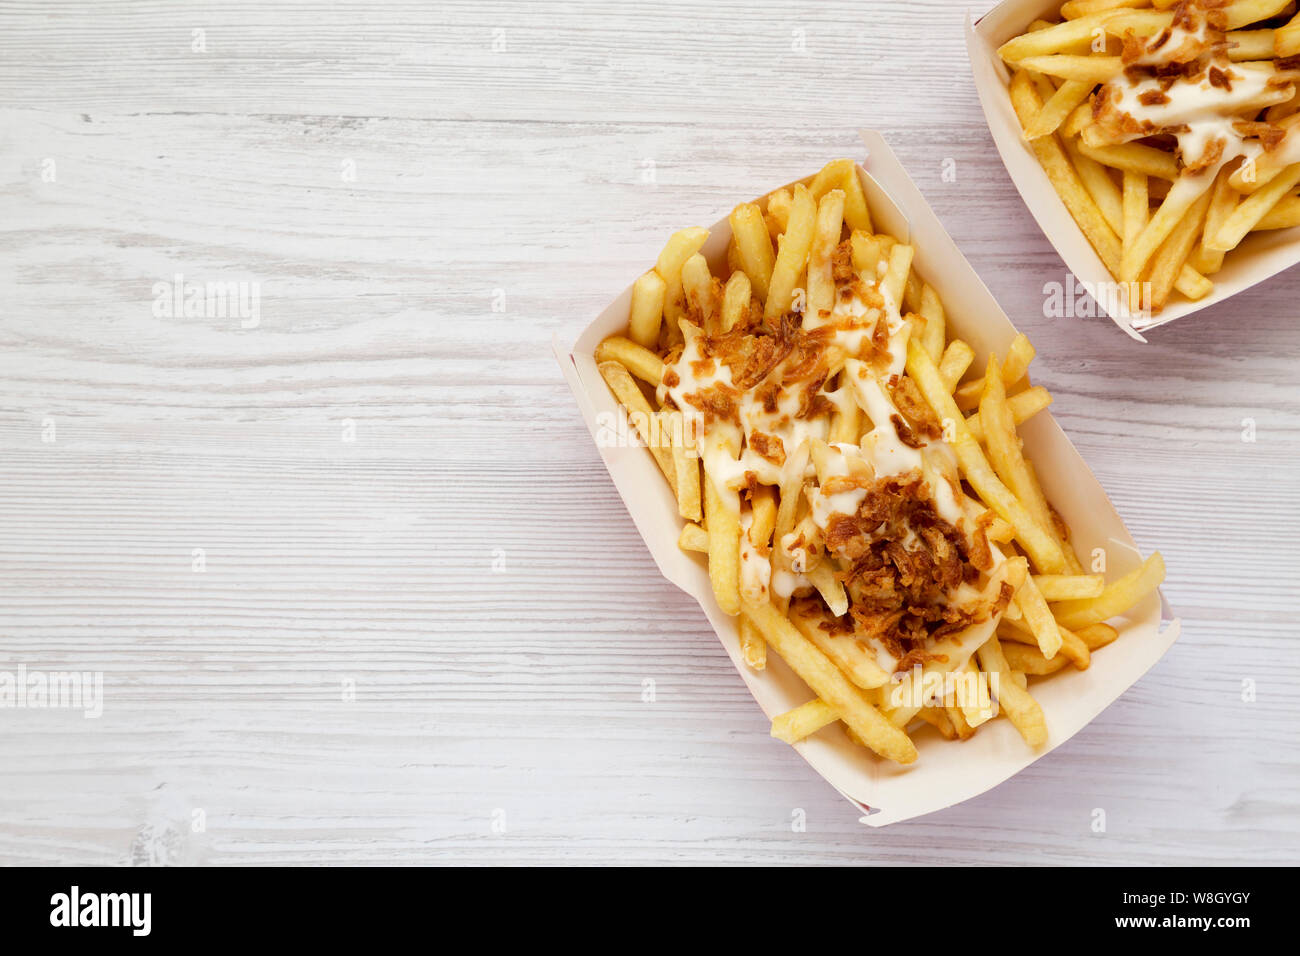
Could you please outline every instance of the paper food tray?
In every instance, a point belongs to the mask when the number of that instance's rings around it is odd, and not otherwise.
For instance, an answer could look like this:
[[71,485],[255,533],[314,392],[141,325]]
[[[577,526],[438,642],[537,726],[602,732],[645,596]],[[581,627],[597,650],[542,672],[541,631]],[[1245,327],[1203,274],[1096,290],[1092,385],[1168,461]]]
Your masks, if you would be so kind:
[[[1036,18],[1055,18],[1062,4],[1056,0],[1005,0],[973,24],[967,19],[967,46],[977,91],[994,142],[1010,176],[1035,220],[1071,272],[1089,288],[1109,288],[1116,282],[1074,220],[1025,140],[1008,94],[1010,72],[995,51],[1007,41],[1023,33]],[[1145,342],[1144,332],[1207,308],[1272,277],[1300,261],[1300,228],[1254,232],[1225,257],[1222,270],[1212,276],[1214,290],[1200,301],[1190,301],[1175,292],[1159,315],[1126,315],[1123,308],[1114,307],[1121,297],[1104,295],[1096,297],[1097,307],[1133,338]]]
[[[1162,628],[1162,598],[1155,593],[1133,610],[1121,627],[1121,639],[1096,654],[1085,672],[1068,668],[1033,686],[1045,713],[1051,737],[1044,747],[1032,751],[1007,719],[992,721],[966,742],[948,741],[927,729],[914,735],[920,759],[906,768],[881,759],[850,742],[837,722],[794,747],[832,786],[867,814],[862,821],[874,827],[926,814],[974,797],[1006,780],[1073,736],[1148,671],[1174,642],[1180,630],[1176,619]],[[645,447],[619,447],[598,437],[626,426],[622,410],[598,372],[592,352],[603,338],[626,330],[631,294],[630,284],[582,333],[571,350],[556,346],[557,357],[611,476],[637,528],[664,576],[698,601],[759,706],[769,718],[807,702],[814,695],[773,652],[765,671],[754,672],[742,663],[735,620],[717,608],[704,558],[679,550],[677,540],[682,524],[673,494]],[[877,230],[909,239],[915,248],[914,268],[935,288],[944,303],[951,329],[975,350],[978,369],[992,350],[1004,354],[1017,331],[952,241],[879,134],[863,132],[868,158],[859,171]],[[1135,543],[1098,482],[1049,413],[1045,410],[1020,427],[1028,456],[1032,458],[1052,502],[1070,526],[1075,544],[1086,563],[1094,548],[1105,549],[1108,580],[1123,575],[1141,563]],[[723,263],[730,230],[726,215],[713,225],[703,253],[714,267]]]

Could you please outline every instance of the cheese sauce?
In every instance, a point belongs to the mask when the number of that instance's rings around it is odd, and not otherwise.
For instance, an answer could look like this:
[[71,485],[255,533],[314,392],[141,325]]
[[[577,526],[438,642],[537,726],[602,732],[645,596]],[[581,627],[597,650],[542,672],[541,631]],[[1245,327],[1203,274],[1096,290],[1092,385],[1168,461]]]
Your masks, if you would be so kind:
[[[803,402],[801,382],[794,382],[777,389],[775,411],[768,411],[753,389],[743,391],[738,399],[739,423],[716,420],[709,422],[696,439],[706,472],[732,490],[747,485],[746,472],[752,472],[759,483],[780,486],[800,457],[794,454],[800,445],[813,439],[827,440],[830,423],[828,416],[797,417]],[[804,329],[833,326],[829,347],[848,355],[859,355],[872,339],[878,321],[887,323],[889,361],[884,375],[901,375],[904,369],[910,324],[903,322],[897,304],[891,301],[885,289],[877,289],[883,307],[870,305],[857,296],[837,302],[830,316],[816,323],[810,315],[804,321]],[[730,366],[704,354],[701,348],[703,332],[691,323],[682,322],[685,345],[678,361],[670,366],[679,379],[673,386],[659,385],[661,403],[666,394],[677,408],[690,413],[695,407],[687,396],[721,385],[728,390],[736,388]],[[760,454],[752,444],[755,432],[781,439],[784,465]],[[852,398],[840,388],[829,392],[824,386],[816,393],[842,409]],[[887,415],[881,420],[872,415],[872,422],[882,422],[888,433],[879,439],[886,451],[899,442]],[[853,388],[860,389],[858,377],[852,376]]]
[[[1295,87],[1277,82],[1280,77],[1272,61],[1231,62],[1225,51],[1214,51],[1211,46],[1223,36],[1210,29],[1204,11],[1191,10],[1199,25],[1193,30],[1178,26],[1148,41],[1145,52],[1130,65],[1162,67],[1185,61],[1189,52],[1201,50],[1194,73],[1171,79],[1146,74],[1135,80],[1125,75],[1102,86],[1098,99],[1134,120],[1137,128],[1125,127],[1124,142],[1161,132],[1173,134],[1184,166],[1199,170],[1195,174],[1202,183],[1237,158],[1252,162],[1265,152],[1263,145],[1236,125],[1244,119],[1252,119],[1264,108],[1291,99]],[[1276,157],[1286,165],[1300,160],[1300,136],[1286,136],[1277,147]]]

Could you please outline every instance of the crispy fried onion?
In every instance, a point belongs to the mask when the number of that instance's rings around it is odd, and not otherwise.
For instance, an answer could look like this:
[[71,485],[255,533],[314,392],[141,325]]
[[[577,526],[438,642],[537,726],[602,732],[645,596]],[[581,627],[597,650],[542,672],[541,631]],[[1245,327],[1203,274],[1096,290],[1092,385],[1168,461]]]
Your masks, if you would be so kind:
[[852,633],[856,639],[877,639],[899,662],[899,670],[927,660],[927,647],[934,641],[979,622],[1004,608],[1011,595],[1000,595],[996,601],[978,600],[959,605],[950,600],[960,585],[977,583],[981,573],[993,570],[993,558],[986,534],[991,517],[978,521],[970,538],[938,515],[925,478],[917,471],[873,480],[855,514],[833,514],[827,523],[825,547],[848,567],[840,576],[850,596],[849,614],[822,624],[831,633]]

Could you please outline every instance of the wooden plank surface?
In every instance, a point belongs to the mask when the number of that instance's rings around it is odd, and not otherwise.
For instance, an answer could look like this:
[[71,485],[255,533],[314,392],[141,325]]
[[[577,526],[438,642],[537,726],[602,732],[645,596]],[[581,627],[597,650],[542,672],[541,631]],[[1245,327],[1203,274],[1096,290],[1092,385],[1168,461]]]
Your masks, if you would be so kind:
[[[968,862],[1297,862],[1300,675],[1292,600],[1300,576],[1296,276],[1291,273],[1135,345],[1106,320],[1045,318],[1043,287],[1067,274],[1019,201],[984,129],[962,43],[964,7],[942,0],[702,4],[378,3],[60,3],[0,3],[0,669],[103,671],[103,717],[39,708],[0,711],[0,860],[13,863]],[[859,150],[856,130],[883,131],[977,270],[1039,351],[1035,379],[1056,393],[1055,411],[1145,548],[1163,550],[1185,636],[1145,679],[1070,743],[980,799],[917,821],[873,832],[789,750],[775,741],[697,608],[658,577],[586,434],[549,349],[569,340],[651,259],[672,228],[714,220],[735,202]],[[259,318],[156,315],[156,284],[185,280],[256,283]]]

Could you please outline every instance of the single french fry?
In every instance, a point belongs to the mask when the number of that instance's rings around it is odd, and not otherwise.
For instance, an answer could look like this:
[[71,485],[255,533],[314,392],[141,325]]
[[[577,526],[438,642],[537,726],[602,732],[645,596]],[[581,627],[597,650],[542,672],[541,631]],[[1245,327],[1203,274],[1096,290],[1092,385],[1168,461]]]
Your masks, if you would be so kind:
[[737,271],[743,271],[743,267],[741,263],[734,235],[729,240],[727,246],[727,253],[726,257],[728,273],[733,273]]
[[807,276],[807,312],[814,324],[828,318],[835,304],[836,286],[832,271],[832,260],[842,232],[845,194],[841,189],[830,189],[822,196],[819,202],[813,241],[808,255]]
[[952,341],[944,352],[938,367],[945,384],[951,392],[954,389],[971,364],[974,358],[974,352],[967,343],[958,339]]
[[1123,68],[1121,56],[1057,54],[1027,57],[1015,64],[1023,69],[1058,77],[1070,81],[1082,82],[1091,85],[1105,83],[1119,75]]
[[946,318],[943,306],[935,290],[926,283],[922,288],[920,314],[925,321],[925,325],[920,337],[927,352],[933,361],[939,362],[943,353],[946,336]]
[[1287,9],[1292,0],[1234,0],[1223,7],[1223,14],[1225,29],[1231,31],[1275,16]]
[[856,163],[849,162],[841,182],[841,187],[845,193],[844,220],[850,230],[862,230],[869,233],[873,227],[869,208]]
[[1149,5],[1150,0],[1069,0],[1061,6],[1060,12],[1063,18],[1072,20],[1089,15],[1122,8],[1144,7]]
[[667,284],[657,272],[651,270],[640,277],[633,283],[629,325],[629,336],[638,345],[649,350],[654,350],[657,345],[660,328],[662,321]]
[[1065,556],[1065,572],[1071,574],[1083,574],[1083,569],[1069,540],[1070,536],[1068,526],[1047,500],[1033,462],[1025,457],[1025,468],[1030,482],[1029,491],[1035,504],[1030,511],[1036,515],[1046,515],[1048,528],[1060,546]]
[[1241,202],[1225,221],[1206,246],[1211,251],[1228,252],[1235,248],[1265,215],[1300,182],[1300,162],[1288,167],[1273,180]]
[[854,268],[863,278],[874,283],[880,278],[879,266],[886,256],[885,241],[888,237],[872,235],[859,230],[854,230],[850,237],[851,256]]
[[683,264],[681,272],[683,294],[685,305],[683,316],[693,321],[701,328],[714,335],[718,331],[715,319],[717,308],[713,286],[713,278],[707,262],[702,254],[696,253],[687,259]]
[[997,716],[997,710],[991,695],[986,698],[987,676],[982,675],[974,660],[967,659],[954,684],[954,690],[957,697],[956,704],[960,708],[967,723],[973,730]]
[[[912,272],[907,273],[907,281],[902,292],[902,312],[906,318],[909,311],[924,321],[924,316],[920,315],[920,306],[926,285],[920,278],[914,268]],[[917,331],[918,335],[920,331],[918,327]]]
[[1264,118],[1267,123],[1278,123],[1296,114],[1300,109],[1300,89],[1291,99],[1273,105],[1266,110]]
[[944,708],[938,707],[924,707],[918,712],[917,717],[934,727],[947,740],[957,739],[957,733],[953,723]]
[[1149,205],[1148,178],[1146,174],[1125,169],[1122,175],[1122,212],[1123,218],[1122,245],[1126,249],[1131,247],[1146,224],[1149,217]]
[[724,289],[719,325],[723,333],[731,331],[747,317],[752,299],[752,289],[750,277],[743,271],[734,271],[730,277]]
[[766,641],[750,620],[742,615],[738,623],[738,636],[743,658],[748,667],[756,671],[764,671],[766,666]]
[[675,486],[680,516],[696,523],[702,520],[700,472],[700,461],[695,449],[695,443],[686,432],[687,426],[683,413],[676,411],[661,414],[661,428],[668,427],[675,472]]
[[804,482],[803,473],[809,458],[809,444],[803,441],[794,452],[794,462],[787,471],[779,491],[779,500],[773,536],[774,565],[788,570],[788,555],[784,548],[780,546],[782,539],[792,531]]
[[[1005,388],[1010,389],[1024,378],[1036,353],[1028,338],[1022,334],[1018,334],[1009,347],[1007,355],[1000,367],[1000,375]],[[984,379],[982,377],[964,383],[954,390],[954,397],[958,407],[964,410],[974,409],[979,403],[984,393]]]
[[861,408],[855,401],[849,400],[836,408],[832,415],[828,441],[833,444],[838,443],[856,444],[862,431],[863,418]]
[[905,286],[914,255],[914,246],[897,242],[890,250],[887,270],[881,281],[881,290],[895,305],[901,305]]
[[809,191],[814,201],[819,202],[830,191],[841,187],[845,168],[853,163],[849,159],[837,159],[829,162],[817,173],[807,185]]
[[1030,577],[1026,581],[1014,599],[1021,610],[1026,623],[1037,639],[1039,649],[1048,660],[1052,659],[1061,648],[1063,640],[1056,621],[1045,600]]
[[909,340],[906,364],[907,371],[946,429],[950,427],[953,434],[952,444],[966,479],[990,508],[1016,528],[1018,538],[1040,573],[1062,573],[1066,564],[1061,547],[1049,532],[1039,526],[1032,515],[996,475],[966,425],[965,420],[928,354],[915,340]]
[[1179,170],[1176,157],[1170,153],[1138,143],[1131,143],[1115,145],[1090,145],[1085,137],[1079,142],[1079,149],[1082,154],[1102,164],[1122,171],[1139,173],[1145,176],[1173,182],[1179,178]]
[[[1027,420],[1050,405],[1053,399],[1048,390],[1040,386],[1034,386],[1007,398],[1007,404],[1017,425]],[[978,412],[966,418],[966,423],[974,439],[982,444],[986,441],[983,423]]]
[[640,379],[656,387],[661,383],[664,371],[664,363],[659,357],[648,349],[622,336],[610,336],[602,341],[595,349],[594,356],[597,363],[616,362]]
[[678,546],[681,550],[686,551],[704,553],[708,553],[709,541],[707,532],[697,524],[689,522],[683,526],[679,535]]
[[1090,651],[1096,650],[1113,642],[1118,638],[1119,634],[1118,630],[1112,626],[1104,623],[1083,626],[1074,632],[1083,641]]
[[809,440],[809,450],[819,484],[828,480],[831,474],[831,451],[827,442],[821,439],[814,437]]
[[902,308],[903,314],[912,313],[919,316],[923,299],[923,291],[925,284],[914,270],[909,272],[906,282],[903,295]]
[[676,485],[676,473],[670,445],[661,442],[656,414],[625,366],[616,361],[600,361],[597,368],[617,400],[622,404],[632,425],[646,443],[669,484],[675,491]]
[[1273,59],[1273,48],[1277,31],[1265,29],[1263,30],[1232,30],[1227,33],[1227,59],[1237,62],[1244,61]]
[[849,601],[843,584],[836,576],[834,568],[825,560],[808,569],[806,576],[822,597],[833,614],[838,617],[848,613]]
[[1093,123],[1093,111],[1091,101],[1086,101],[1072,111],[1057,131],[1063,138],[1080,136],[1084,130]]
[[833,707],[817,697],[805,704],[773,717],[771,725],[771,736],[789,744],[794,744],[840,719]]
[[1099,574],[1082,574],[1078,575],[1035,575],[1032,580],[1044,599],[1049,602],[1100,597],[1105,586],[1104,576]]
[[737,256],[741,267],[751,283],[754,295],[762,302],[766,300],[775,258],[771,238],[759,206],[753,203],[746,203],[736,206],[729,218],[733,234]]
[[1165,565],[1160,552],[1154,552],[1139,568],[1108,585],[1100,596],[1095,598],[1061,602],[1053,605],[1052,610],[1059,624],[1073,630],[1100,623],[1126,612],[1159,587],[1165,577]]
[[767,547],[771,540],[775,525],[777,508],[774,489],[770,486],[760,486],[751,499],[752,520],[748,533],[751,544],[760,549]]
[[768,297],[765,302],[764,315],[768,321],[778,319],[789,310],[793,302],[795,289],[807,262],[814,235],[817,207],[808,189],[801,184],[795,187],[787,227],[781,238],[775,261]]
[[910,764],[918,758],[915,746],[903,731],[895,727],[865,698],[860,690],[778,610],[769,604],[745,608],[745,612],[765,638],[767,642],[805,682],[819,698],[826,702],[855,733],[876,753],[902,764]]
[[976,652],[981,667],[985,672],[998,675],[997,692],[999,705],[1027,743],[1034,747],[1040,746],[1046,742],[1048,734],[1045,719],[1040,705],[1014,680],[1011,667],[1003,653],[997,637],[993,636]]
[[[1293,111],[1287,115],[1270,121],[1283,130],[1284,136],[1274,149],[1258,155],[1248,157],[1232,171],[1228,181],[1233,189],[1242,194],[1254,193],[1271,182],[1284,172],[1293,151],[1294,142],[1293,137],[1300,137],[1300,114]],[[1284,101],[1269,108],[1287,108],[1294,98],[1290,101]]]
[[1020,382],[1028,372],[1029,367],[1036,355],[1036,351],[1027,336],[1019,332],[1014,338],[1008,348],[1007,354],[1000,368],[1002,379],[1005,387],[1009,388]]
[[765,202],[766,209],[765,220],[772,243],[777,243],[781,234],[786,231],[792,204],[792,193],[787,187],[770,193]]
[[679,321],[685,309],[685,300],[683,295],[681,271],[683,264],[701,249],[709,236],[708,230],[701,227],[692,227],[680,230],[672,235],[659,256],[654,269],[665,282],[664,316],[672,332],[676,334]]
[[[907,281],[902,290],[902,304],[901,311],[905,318],[909,312],[924,322],[924,316],[920,315],[920,305],[926,284],[921,280],[914,268],[912,272],[907,273]],[[920,329],[916,328],[914,332],[920,333]]]
[[1038,72],[1052,73],[1051,71],[1027,65],[1028,59],[1048,59],[1062,55],[1062,51],[1070,50],[1091,44],[1096,32],[1104,28],[1107,18],[1106,12],[1098,12],[1038,30],[1032,30],[1014,38],[1002,45],[997,52],[1004,61]]
[[1001,647],[1008,664],[1014,670],[1036,676],[1050,675],[1062,669],[1070,663],[1069,659],[1062,654],[1049,659],[1037,648],[1018,643],[1003,643]]
[[1190,300],[1197,301],[1203,298],[1213,291],[1213,282],[1193,268],[1189,261],[1181,270],[1174,286],[1179,292]]
[[944,711],[947,715],[959,740],[968,740],[975,732],[975,728],[972,728],[966,720],[961,708],[954,705],[946,707]]
[[1055,132],[1074,109],[1092,93],[1093,85],[1084,81],[1068,80],[1060,86],[1046,102],[1043,107],[1024,130],[1024,135],[1027,140],[1035,139]]
[[706,474],[704,486],[704,514],[709,540],[709,573],[715,596],[722,612],[734,616],[740,612],[739,551],[740,543],[739,504],[737,492],[727,489],[719,489],[712,478]]
[[1003,612],[1003,620],[1023,621],[1023,614],[1018,606],[1013,601],[1007,605]]
[[1121,37],[1130,32],[1139,37],[1153,37],[1165,29],[1171,27],[1173,22],[1172,14],[1147,10],[1126,10],[1122,11],[1113,11],[1111,15],[1105,17],[1105,31],[1115,37]]
[[[1258,221],[1254,227],[1256,231],[1285,229],[1300,225],[1300,196],[1292,195],[1283,198],[1263,217]],[[1209,230],[1207,225],[1207,235]]]

